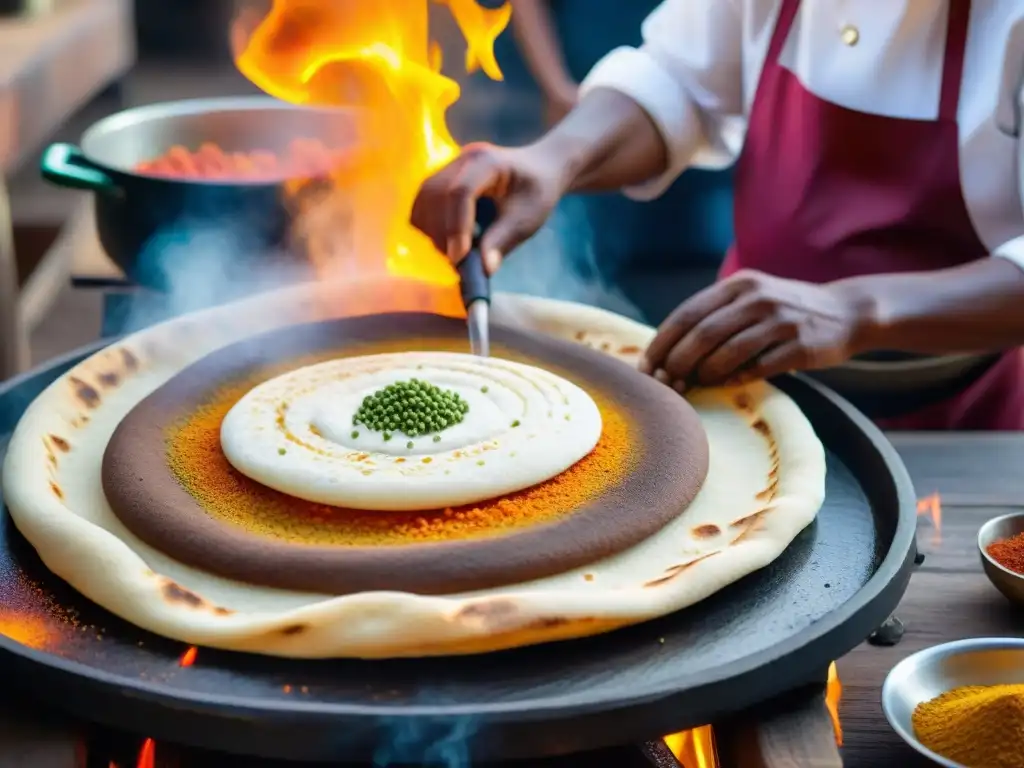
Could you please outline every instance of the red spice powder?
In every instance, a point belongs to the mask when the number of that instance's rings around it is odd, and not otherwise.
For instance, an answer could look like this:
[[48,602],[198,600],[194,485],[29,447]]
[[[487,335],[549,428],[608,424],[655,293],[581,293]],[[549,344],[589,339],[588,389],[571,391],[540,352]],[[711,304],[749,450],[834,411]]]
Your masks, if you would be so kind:
[[1005,568],[1024,576],[1024,532],[1012,537],[994,542],[986,550],[990,557]]

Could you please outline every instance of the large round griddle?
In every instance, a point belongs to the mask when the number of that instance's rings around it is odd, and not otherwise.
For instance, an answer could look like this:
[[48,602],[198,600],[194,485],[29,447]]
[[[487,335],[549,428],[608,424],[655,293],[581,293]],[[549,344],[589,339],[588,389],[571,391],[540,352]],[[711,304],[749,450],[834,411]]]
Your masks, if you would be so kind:
[[[805,378],[790,375],[775,382],[800,404],[827,448],[827,499],[818,517],[771,566],[751,575],[700,604],[663,619],[597,637],[480,656],[418,660],[301,662],[200,649],[194,666],[178,666],[185,647],[134,628],[82,598],[45,569],[4,513],[0,538],[0,627],[24,612],[45,623],[57,639],[45,650],[35,650],[0,636],[0,671],[53,705],[85,719],[174,742],[244,754],[312,761],[418,763],[463,757],[482,761],[562,754],[651,738],[716,720],[823,676],[828,664],[857,646],[895,609],[907,586],[915,557],[916,502],[906,469],[882,434],[838,396]],[[93,345],[0,387],[0,459],[22,411],[51,381],[103,346]]]

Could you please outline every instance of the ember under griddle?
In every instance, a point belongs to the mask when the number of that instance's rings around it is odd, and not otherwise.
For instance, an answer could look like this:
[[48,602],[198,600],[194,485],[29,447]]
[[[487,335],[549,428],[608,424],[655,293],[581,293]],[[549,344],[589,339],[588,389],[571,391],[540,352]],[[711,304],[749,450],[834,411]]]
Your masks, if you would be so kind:
[[[462,743],[474,761],[540,758],[641,741],[717,720],[821,678],[829,663],[855,647],[889,616],[906,590],[915,555],[916,503],[908,475],[893,449],[877,429],[836,395],[800,376],[775,381],[802,407],[828,450],[827,498],[818,517],[773,564],[695,606],[668,617],[599,637],[479,656],[416,660],[299,662],[200,649],[190,667],[180,665],[185,646],[138,630],[88,602],[49,573],[5,518],[0,533],[0,649],[5,672],[35,694],[83,719],[165,740],[235,753],[300,760],[371,761],[382,745],[403,745],[392,763],[420,762],[441,743]],[[103,346],[98,343],[23,376],[0,387],[0,450],[29,402],[54,379]]]

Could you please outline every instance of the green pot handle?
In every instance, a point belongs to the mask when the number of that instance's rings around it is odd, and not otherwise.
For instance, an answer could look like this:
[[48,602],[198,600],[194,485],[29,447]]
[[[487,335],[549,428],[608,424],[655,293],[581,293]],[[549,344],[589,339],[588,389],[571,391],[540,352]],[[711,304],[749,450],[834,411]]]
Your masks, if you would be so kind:
[[120,194],[121,190],[110,176],[87,159],[78,147],[65,143],[55,143],[48,147],[44,153],[40,164],[42,177],[59,186],[110,194]]

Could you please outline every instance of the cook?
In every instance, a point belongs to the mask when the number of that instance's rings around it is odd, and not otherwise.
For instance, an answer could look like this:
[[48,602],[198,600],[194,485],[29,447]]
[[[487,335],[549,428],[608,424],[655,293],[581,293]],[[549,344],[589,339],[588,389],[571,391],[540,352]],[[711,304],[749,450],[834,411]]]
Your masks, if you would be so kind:
[[977,353],[979,364],[958,390],[888,421],[888,427],[1024,430],[1024,216],[1020,187],[1019,107],[1024,71],[1024,3],[1019,0],[813,0],[665,0],[643,23],[643,44],[613,50],[594,67],[582,84],[580,103],[548,133],[528,147],[473,146],[422,185],[412,219],[455,262],[469,249],[477,198],[495,198],[502,213],[481,241],[487,266],[493,273],[505,256],[540,227],[563,194],[624,188],[633,199],[654,199],[703,151],[730,152],[723,129],[739,117],[746,133],[736,161],[735,238],[717,284],[685,300],[661,326],[640,367],[675,388],[750,380],[793,370],[827,368],[872,351],[895,350],[932,355]]
[[[576,257],[591,260],[602,278],[614,284],[631,266],[664,268],[670,260],[704,285],[719,265],[732,239],[733,177],[731,160],[726,153],[713,153],[709,163],[695,162],[653,201],[636,202],[616,192],[575,196],[576,209],[567,209],[566,216],[583,214],[591,237],[579,238],[579,244],[587,253]],[[580,83],[590,69],[610,50],[620,44],[639,44],[643,19],[660,4],[654,0],[512,0],[514,33],[526,63],[542,91],[548,116],[561,118],[576,104]],[[654,310],[645,296],[630,296],[645,310]]]

